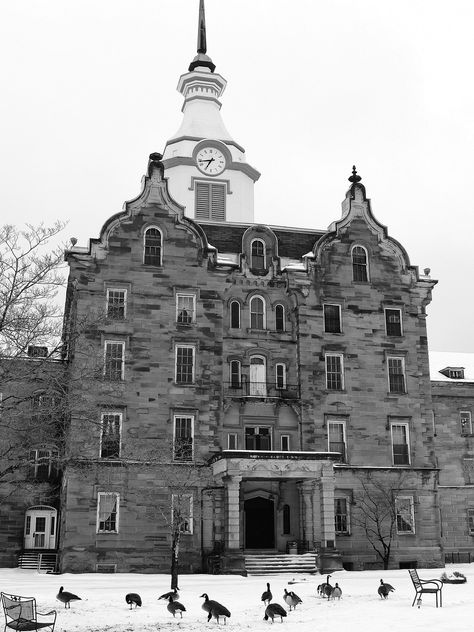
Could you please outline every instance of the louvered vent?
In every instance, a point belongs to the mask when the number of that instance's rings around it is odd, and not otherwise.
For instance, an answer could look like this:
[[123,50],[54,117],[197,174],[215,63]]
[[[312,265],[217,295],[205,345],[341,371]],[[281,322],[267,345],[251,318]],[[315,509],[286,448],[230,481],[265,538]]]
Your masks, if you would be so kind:
[[210,219],[218,221],[225,221],[225,184],[209,183],[198,182],[196,185],[196,198],[195,213],[196,219]]

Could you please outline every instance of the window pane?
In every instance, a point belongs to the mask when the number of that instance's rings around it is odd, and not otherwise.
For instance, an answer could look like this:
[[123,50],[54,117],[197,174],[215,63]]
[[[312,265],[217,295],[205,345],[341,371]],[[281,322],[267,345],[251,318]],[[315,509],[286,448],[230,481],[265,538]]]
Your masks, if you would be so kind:
[[413,533],[414,529],[413,516],[412,499],[407,498],[396,499],[396,508],[397,530],[398,533]]
[[123,320],[125,317],[125,300],[126,294],[125,290],[108,290],[107,295],[107,317],[111,319],[118,320]]
[[341,333],[340,305],[331,305],[327,304],[329,305],[324,305],[324,326],[325,332],[332,333]]
[[230,327],[233,328],[240,328],[240,305],[237,301],[233,301],[231,304],[231,318]]
[[250,450],[271,450],[271,441],[270,430],[269,428],[251,427],[245,427],[245,442],[246,444],[245,449]]
[[174,454],[175,460],[184,461],[190,461],[193,457],[193,417],[175,417],[175,437]]
[[231,388],[241,388],[241,366],[239,361],[231,361],[230,366],[230,370]]
[[281,305],[277,305],[275,309],[275,311],[276,331],[284,331],[285,329],[284,311],[284,307]]
[[409,456],[408,433],[407,426],[400,424],[392,424],[391,429],[392,433],[393,465],[404,465],[409,464]]
[[193,381],[194,348],[190,347],[177,347],[176,354],[176,383],[186,384],[194,382]]
[[251,268],[258,269],[265,269],[265,247],[263,242],[258,240],[252,241],[251,252]]
[[389,384],[389,388],[390,392],[395,393],[405,393],[405,381],[403,361],[401,358],[388,358]]
[[286,385],[286,366],[283,364],[277,364],[276,367],[276,388],[280,389],[284,389]]
[[124,347],[123,343],[114,343],[106,342],[105,365],[104,375],[107,380],[118,381],[122,380],[123,374],[123,353]]
[[99,505],[99,511],[98,522],[99,520],[98,530],[105,532],[117,532],[117,494],[100,494],[98,499]]
[[460,412],[461,434],[463,435],[467,435],[472,434],[472,429],[471,412],[469,411],[462,411]]
[[104,414],[102,417],[102,429],[101,452],[101,458],[110,458],[119,457],[120,451],[120,424],[121,418],[120,414]]
[[354,281],[364,282],[368,282],[367,265],[367,258],[365,250],[359,246],[353,247],[352,254],[353,278]]
[[402,336],[401,323],[401,311],[398,309],[385,309],[386,328],[386,332],[388,336]]
[[342,390],[343,386],[342,381],[342,360],[341,356],[331,355],[326,355],[326,373],[327,389],[332,390]]
[[194,295],[177,295],[177,322],[181,324],[189,324],[194,322],[195,299]]
[[144,250],[144,264],[157,266],[161,265],[161,234],[159,230],[151,228],[146,231],[145,235]]
[[334,515],[335,513],[335,531],[338,533],[347,533],[348,531],[347,499],[343,498],[335,498],[334,502],[335,508]]
[[251,313],[251,329],[264,329],[264,307],[263,300],[258,297],[254,297],[251,301],[250,305]]

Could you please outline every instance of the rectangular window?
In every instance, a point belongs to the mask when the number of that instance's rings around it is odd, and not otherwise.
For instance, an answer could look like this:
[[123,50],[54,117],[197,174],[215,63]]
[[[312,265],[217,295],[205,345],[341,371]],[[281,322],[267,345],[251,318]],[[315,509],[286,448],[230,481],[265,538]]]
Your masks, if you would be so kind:
[[195,311],[196,299],[195,295],[191,294],[176,294],[176,319],[177,323],[182,324],[190,324],[195,322]]
[[194,364],[195,348],[192,346],[186,345],[176,347],[176,384],[192,384],[194,381]]
[[270,428],[266,427],[245,427],[245,450],[271,450],[271,437]]
[[336,534],[349,534],[349,524],[348,503],[346,498],[335,498],[334,501],[335,530]]
[[474,535],[474,509],[472,508],[471,508],[467,510],[468,516],[468,523],[469,535]]
[[57,474],[59,454],[57,450],[45,449],[35,449],[29,451],[28,476],[37,480],[45,481],[53,477]]
[[402,336],[402,314],[401,309],[397,308],[385,308],[385,318],[386,336]]
[[276,388],[279,389],[285,389],[286,387],[286,365],[282,363],[278,363],[275,367],[276,383]]
[[124,356],[125,342],[106,341],[104,352],[105,357],[104,368],[104,378],[113,381],[119,381],[123,380],[124,374]]
[[107,318],[114,320],[124,320],[126,317],[126,307],[127,291],[124,289],[107,289]]
[[396,521],[397,534],[415,534],[414,506],[413,503],[413,497],[399,497],[395,499]]
[[177,414],[174,418],[174,461],[192,461],[193,457],[193,447],[194,425],[194,416],[179,416]]
[[118,458],[120,455],[121,431],[122,413],[101,413],[101,437],[100,454],[101,458]]
[[406,392],[405,381],[405,373],[404,358],[392,357],[388,357],[388,367],[389,389],[389,393],[395,393],[402,394]]
[[193,498],[191,494],[172,494],[172,527],[183,534],[193,534]]
[[290,451],[290,436],[288,435],[281,435],[281,451]]
[[407,423],[392,423],[391,427],[392,449],[393,465],[410,465],[409,442],[409,429]]
[[340,354],[335,355],[331,354],[326,354],[325,358],[326,362],[326,388],[329,390],[344,390],[343,369],[343,356]]
[[328,421],[328,452],[339,452],[341,455],[341,460],[345,462],[346,460],[345,428],[345,421]]
[[229,433],[228,436],[228,445],[227,449],[232,450],[237,450],[238,448],[238,440],[237,433]]
[[119,505],[119,494],[117,493],[99,492],[98,496],[97,511],[97,533],[118,533]]
[[236,360],[232,360],[229,367],[230,373],[230,387],[233,389],[240,389],[242,384],[241,379],[241,365],[240,361]]
[[459,415],[460,415],[461,434],[464,436],[473,434],[472,421],[471,411],[460,411]]
[[204,182],[196,182],[195,187],[196,196],[195,199],[195,215],[196,219],[210,219],[220,221],[225,221],[225,184]]
[[336,304],[326,304],[323,306],[324,320],[324,331],[328,333],[341,333],[342,330],[341,325],[341,306]]

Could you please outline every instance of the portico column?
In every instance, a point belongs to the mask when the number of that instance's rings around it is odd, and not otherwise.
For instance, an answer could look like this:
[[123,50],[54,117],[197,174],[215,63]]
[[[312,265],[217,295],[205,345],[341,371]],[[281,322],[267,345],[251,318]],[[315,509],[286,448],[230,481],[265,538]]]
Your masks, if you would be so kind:
[[226,488],[226,550],[235,550],[240,548],[240,484],[243,476],[235,475],[224,477]]
[[302,518],[301,539],[306,540],[312,545],[314,538],[313,506],[314,496],[314,482],[309,480],[299,483],[300,501],[302,504],[302,510],[300,514]]
[[323,463],[321,472],[320,487],[321,526],[321,543],[323,547],[335,548],[335,532],[334,509],[334,496],[335,478],[332,463]]

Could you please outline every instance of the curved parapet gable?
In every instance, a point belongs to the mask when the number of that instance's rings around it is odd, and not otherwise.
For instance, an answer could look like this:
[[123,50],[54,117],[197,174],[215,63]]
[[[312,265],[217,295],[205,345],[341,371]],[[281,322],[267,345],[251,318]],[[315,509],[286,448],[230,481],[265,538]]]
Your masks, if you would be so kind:
[[82,255],[91,255],[98,259],[105,258],[109,245],[109,240],[119,226],[125,223],[129,223],[146,208],[156,206],[163,210],[169,215],[175,217],[176,223],[185,225],[195,234],[197,239],[201,244],[203,251],[214,250],[209,245],[205,234],[201,227],[191,219],[184,216],[184,208],[171,197],[168,188],[168,179],[164,177],[164,168],[161,160],[162,154],[154,153],[150,155],[147,169],[147,173],[142,179],[142,189],[136,197],[124,203],[123,210],[107,219],[100,231],[98,238],[90,238],[88,248],[73,246],[65,254]]

